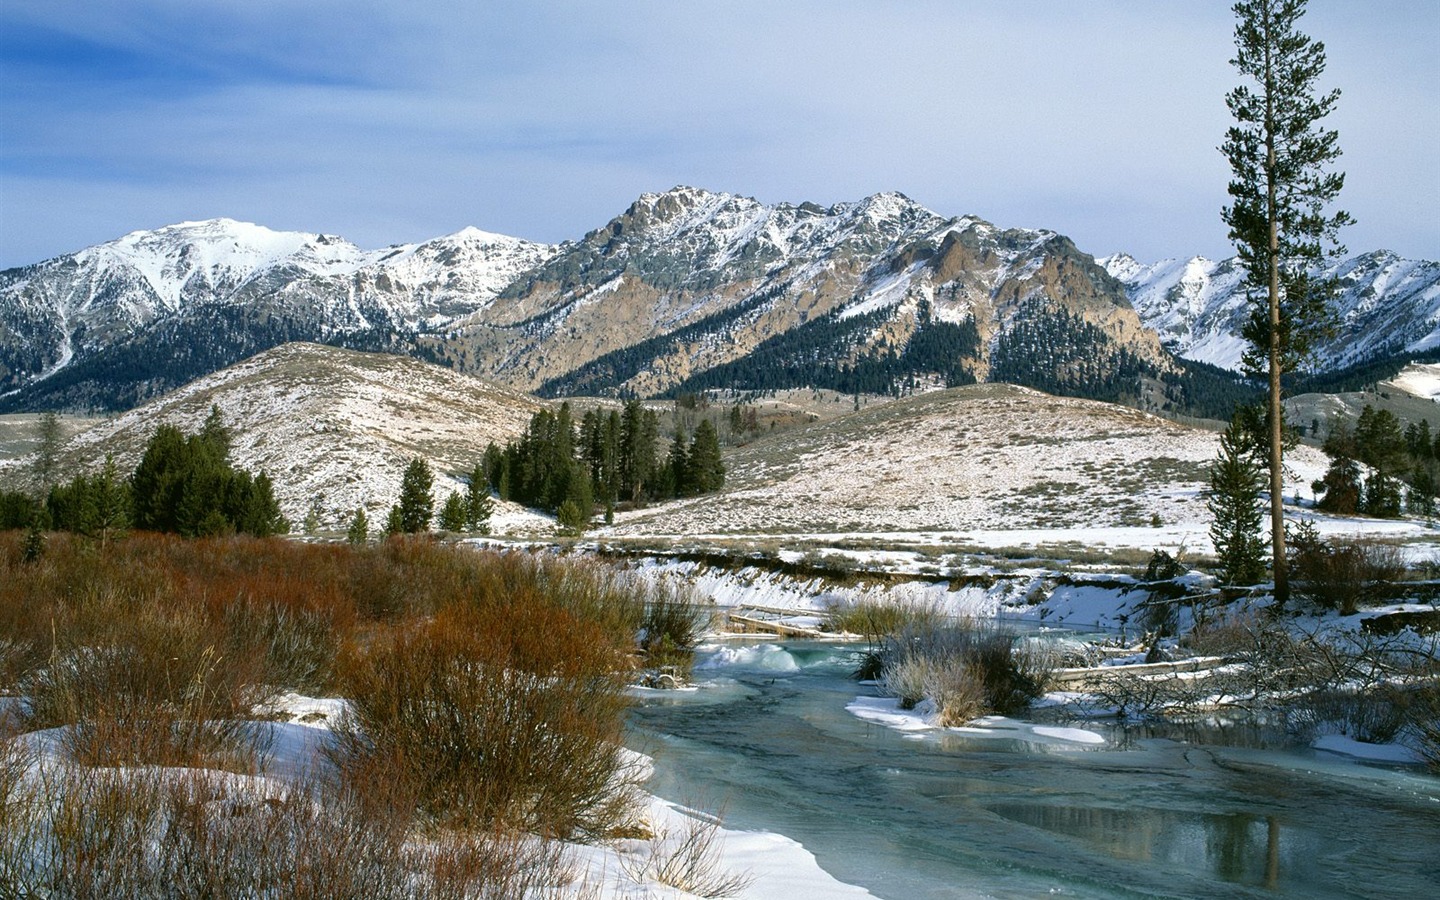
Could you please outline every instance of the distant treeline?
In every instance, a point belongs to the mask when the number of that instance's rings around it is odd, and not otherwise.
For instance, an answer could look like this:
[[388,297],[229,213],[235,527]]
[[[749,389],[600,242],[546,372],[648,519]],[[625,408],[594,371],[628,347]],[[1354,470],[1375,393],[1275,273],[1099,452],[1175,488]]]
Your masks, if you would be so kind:
[[522,437],[501,447],[493,443],[487,447],[482,464],[484,476],[500,498],[555,512],[565,524],[583,525],[597,505],[603,506],[608,516],[620,501],[632,503],[709,493],[723,487],[725,474],[717,431],[708,420],[702,420],[689,438],[678,426],[664,459],[659,454],[660,437],[657,414],[633,399],[620,410],[588,410],[576,426],[570,404],[565,402],[555,414],[546,409],[534,415]]
[[236,467],[228,460],[232,436],[214,407],[199,433],[188,435],[172,425],[162,425],[155,430],[135,471],[123,479],[108,456],[98,475],[77,475],[68,482],[46,486],[43,481],[39,497],[20,491],[0,492],[0,529],[35,528],[73,532],[105,538],[129,528],[174,533],[189,537],[243,533],[262,537],[289,531],[289,525],[281,514],[269,476],[262,471],[257,476]]
[[1402,509],[1415,516],[1433,519],[1436,515],[1436,496],[1440,491],[1440,438],[1433,434],[1428,420],[1403,426],[1393,413],[1366,405],[1354,425],[1343,421],[1334,422],[1322,448],[1332,461],[1324,477],[1312,485],[1317,494],[1323,494],[1316,505],[1323,510],[1346,514],[1362,513],[1373,516],[1391,518],[1401,516]]

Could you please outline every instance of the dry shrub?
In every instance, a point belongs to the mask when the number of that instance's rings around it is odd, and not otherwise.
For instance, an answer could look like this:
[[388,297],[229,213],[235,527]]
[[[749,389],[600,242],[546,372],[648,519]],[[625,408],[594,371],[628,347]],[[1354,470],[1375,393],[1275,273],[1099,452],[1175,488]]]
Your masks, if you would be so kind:
[[416,852],[422,882],[427,887],[423,895],[432,900],[507,900],[514,898],[544,900],[548,898],[598,896],[598,891],[587,891],[587,885],[576,883],[575,865],[564,845],[520,833],[507,832],[481,836],[452,833],[441,835]]
[[635,584],[639,601],[643,606],[644,614],[639,631],[639,647],[645,667],[655,673],[666,673],[680,681],[687,680],[693,667],[694,650],[705,630],[709,628],[713,620],[713,608],[699,602],[690,588],[666,581]]
[[34,815],[36,798],[27,783],[27,775],[37,757],[32,748],[18,740],[7,730],[0,726],[0,884],[5,884],[4,873],[13,869],[19,862],[18,849],[13,846],[9,836],[20,834],[25,825]]
[[255,659],[263,670],[257,676],[263,678],[267,687],[289,689],[302,693],[317,694],[328,688],[332,679],[334,662],[339,649],[341,632],[332,618],[320,610],[273,605],[245,596],[226,607],[223,616],[229,653]]
[[[141,764],[249,769],[268,730],[245,722],[253,705],[278,689],[348,688],[356,699],[355,716],[341,736],[342,793],[318,799],[287,795],[223,819],[239,833],[203,831],[197,810],[240,809],[196,784],[188,795],[76,769],[55,790],[69,792],[40,830],[69,842],[46,844],[45,871],[73,873],[56,896],[227,895],[225,868],[252,829],[291,849],[283,865],[326,874],[264,890],[278,896],[414,896],[416,871],[430,872],[430,892],[445,896],[533,896],[555,861],[546,849],[497,837],[525,827],[541,834],[599,835],[630,818],[632,782],[619,746],[626,703],[623,691],[649,595],[607,566],[516,554],[484,554],[417,539],[361,548],[239,538],[196,540],[138,533],[106,546],[56,534],[41,561],[23,565],[16,535],[0,535],[0,674],[31,697],[24,728],[64,726],[74,759],[108,766]],[[481,830],[484,844],[436,836],[423,858],[406,849],[404,877],[379,874],[339,855],[376,859],[384,870],[402,842],[394,835],[417,826],[452,824]],[[200,885],[168,893],[134,872],[152,863],[132,860],[163,827],[173,858],[172,883]],[[263,812],[284,805],[283,818]]]
[[922,654],[904,654],[881,664],[878,686],[884,693],[897,698],[901,709],[912,709],[925,699],[927,684],[930,680],[930,671],[934,666],[934,661]]
[[0,836],[0,864],[15,895],[128,900],[144,898],[283,897],[301,900],[407,900],[411,898],[500,898],[560,896],[560,888],[573,880],[572,867],[561,846],[514,834],[442,835],[432,839],[417,838],[403,819],[373,816],[342,788],[325,782],[305,782],[263,794],[259,787],[201,771],[168,773],[155,769],[114,769],[65,766],[51,769],[32,791],[47,802],[31,804]]
[[933,664],[924,675],[924,694],[934,703],[936,710],[936,723],[943,727],[961,726],[987,712],[987,701],[982,669],[974,663],[956,659],[946,659]]
[[34,657],[36,648],[27,642],[9,637],[0,637],[0,695],[10,693],[14,690],[21,678],[39,662]]
[[1114,708],[1121,717],[1159,717],[1166,713],[1187,712],[1197,709],[1215,690],[1213,679],[1190,678],[1177,673],[1161,674],[1140,674],[1123,671],[1123,666],[1103,673],[1087,689],[1100,703]]
[[1370,691],[1339,690],[1335,689],[1315,691],[1304,696],[1291,709],[1291,722],[1310,732],[1333,730],[1364,743],[1383,744],[1393,741],[1410,718],[1410,695],[1390,685],[1381,685]]
[[1411,722],[1414,729],[1414,745],[1432,772],[1440,774],[1440,686],[1430,684],[1418,691],[1411,707],[1412,711]]
[[[0,675],[11,682],[46,665],[57,647],[105,646],[116,641],[116,624],[145,616],[179,616],[203,622],[218,652],[227,659],[244,663],[261,683],[299,688],[315,685],[317,637],[349,629],[356,616],[346,585],[346,557],[327,548],[245,538],[186,541],[172,536],[137,534],[104,547],[69,535],[54,535],[44,563],[0,572],[0,629],[11,641]],[[266,662],[275,663],[275,671],[263,671]],[[309,655],[309,665],[296,657]]]
[[632,797],[620,745],[627,701],[620,666],[625,655],[567,609],[537,604],[501,609],[466,605],[443,609],[430,622],[376,633],[365,648],[351,647],[342,658],[341,673],[352,710],[338,730],[337,765],[360,784],[375,781],[375,762],[412,787],[417,807],[426,819],[441,826],[494,827],[503,825],[547,835],[587,836],[604,834],[629,817]]
[[1327,540],[1319,538],[1312,527],[1297,529],[1291,559],[1296,594],[1322,607],[1338,609],[1341,615],[1352,615],[1363,605],[1375,602],[1383,597],[1388,584],[1403,575],[1405,568],[1397,546],[1372,540],[1351,538]]
[[243,661],[225,659],[216,649],[217,642],[199,617],[182,613],[166,619],[151,609],[131,619],[116,622],[108,639],[82,646],[58,642],[49,665],[29,678],[23,687],[29,701],[25,725],[29,729],[69,726],[62,741],[75,760],[96,765],[210,766],[246,770],[253,768],[264,732],[243,721],[255,699],[246,687],[253,681]]
[[1000,626],[969,621],[956,623],[909,628],[887,639],[880,681],[882,690],[899,698],[902,708],[911,708],[926,697],[935,703],[942,718],[950,722],[964,721],[986,712],[1015,713],[1043,693],[1052,665],[1050,655],[1038,646],[1027,642],[1018,645],[1015,633]]
[[1181,642],[1200,655],[1217,656],[1237,656],[1253,649],[1258,635],[1265,626],[1259,614],[1253,611],[1247,611],[1242,613],[1213,616],[1197,622],[1194,628],[1183,637]]
[[636,882],[657,882],[698,897],[715,899],[735,897],[745,892],[755,879],[749,872],[733,872],[725,869],[722,858],[718,818],[702,818],[690,816],[680,829],[657,829],[650,837],[648,851],[640,861],[623,856],[627,874]]
[[865,595],[852,601],[834,606],[828,611],[829,630],[862,636],[873,643],[882,641],[885,637],[906,631],[934,627],[942,621],[942,615],[935,606],[899,602],[891,599]]

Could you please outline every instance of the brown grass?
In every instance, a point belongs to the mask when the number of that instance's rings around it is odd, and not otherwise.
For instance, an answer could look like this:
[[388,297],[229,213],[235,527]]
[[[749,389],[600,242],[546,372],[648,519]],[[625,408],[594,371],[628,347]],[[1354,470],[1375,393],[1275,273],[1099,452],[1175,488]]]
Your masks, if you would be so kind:
[[52,769],[31,786],[0,836],[0,864],[6,865],[6,886],[20,896],[121,899],[284,896],[301,900],[510,897],[572,897],[574,868],[561,845],[509,832],[474,834],[448,833],[418,840],[402,818],[373,816],[343,785],[308,781],[282,788],[229,780],[204,770],[112,769],[68,765]]
[[566,609],[536,604],[506,609],[468,605],[445,608],[429,622],[376,635],[366,646],[347,649],[340,666],[352,712],[340,726],[336,763],[356,783],[367,784],[378,760],[386,777],[398,777],[411,787],[417,807],[429,821],[444,827],[491,827],[501,823],[552,836],[602,835],[627,819],[630,803],[619,744],[626,707],[621,649],[594,633]]
[[[18,742],[0,745],[0,865],[22,844],[37,861],[35,891],[67,896],[234,896],[235,878],[248,878],[246,890],[298,897],[391,896],[455,896],[547,896],[539,888],[563,874],[552,846],[517,833],[594,837],[625,826],[632,816],[632,774],[620,749],[627,676],[636,663],[636,639],[650,595],[603,564],[464,550],[423,539],[399,539],[364,547],[236,538],[191,541],[139,533],[106,546],[53,534],[40,561],[23,562],[22,534],[0,534],[0,694],[25,694],[30,706],[8,726],[20,731],[60,727],[69,762],[45,784],[27,783]],[[248,721],[254,708],[284,690],[352,696],[355,714],[341,731],[338,782],[244,802],[213,770],[254,771],[269,729]],[[178,784],[141,778],[153,765],[192,767],[207,779]]]

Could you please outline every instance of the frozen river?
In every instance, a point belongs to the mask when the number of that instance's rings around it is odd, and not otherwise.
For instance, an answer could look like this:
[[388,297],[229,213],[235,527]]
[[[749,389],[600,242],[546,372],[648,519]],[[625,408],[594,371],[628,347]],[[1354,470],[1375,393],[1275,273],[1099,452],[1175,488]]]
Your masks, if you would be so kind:
[[849,652],[832,645],[756,643],[703,650],[697,664],[698,691],[647,694],[633,717],[636,746],[657,759],[652,792],[689,805],[725,810],[727,828],[775,831],[800,841],[830,874],[886,898],[1023,897],[1426,897],[1440,894],[1440,780],[1414,769],[1361,765],[1289,744],[1283,735],[1254,730],[1141,732],[1087,725],[1107,738],[1099,744],[971,736],[949,732],[906,733],[855,717],[845,706],[873,690],[849,680]]

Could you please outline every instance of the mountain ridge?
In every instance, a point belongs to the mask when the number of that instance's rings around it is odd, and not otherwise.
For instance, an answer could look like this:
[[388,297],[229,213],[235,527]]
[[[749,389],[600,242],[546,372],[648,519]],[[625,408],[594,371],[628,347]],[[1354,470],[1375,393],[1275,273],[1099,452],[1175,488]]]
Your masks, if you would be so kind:
[[[641,196],[607,223],[570,242],[541,244],[470,228],[426,241],[365,251],[340,237],[215,219],[135,232],[73,254],[0,273],[0,410],[130,408],[211,371],[290,340],[412,355],[528,391],[654,396],[701,386],[799,386],[797,378],[846,392],[888,393],[1002,378],[1054,391],[1135,402],[1144,389],[1139,380],[1177,378],[1174,355],[1207,361],[1239,358],[1234,328],[1240,314],[1222,262],[1170,261],[1147,265],[1121,255],[1096,259],[1053,230],[998,227],[974,215],[946,217],[892,191],[837,205],[765,203],[740,195],[681,186]],[[1352,267],[1354,329],[1368,334],[1401,331],[1413,346],[1440,345],[1440,333],[1397,318],[1390,298],[1405,274],[1384,259]],[[1440,313],[1440,291],[1427,279],[1440,265],[1411,260],[1421,296]],[[1382,348],[1380,338],[1359,342],[1350,335],[1348,360]]]
[[[1386,355],[1423,352],[1440,346],[1440,262],[1407,259],[1387,250],[1376,250],[1331,262],[1316,274],[1335,283],[1337,290],[1333,302],[1339,326],[1336,336],[1316,347],[1315,368],[1323,370],[1341,369]],[[1241,272],[1234,258],[1214,261],[1199,256],[1144,264],[1125,254],[1117,254],[1096,260],[1125,285],[1128,296],[1146,324],[1156,331],[1167,348],[1179,356],[1239,372],[1245,345],[1239,331],[1249,313]]]

